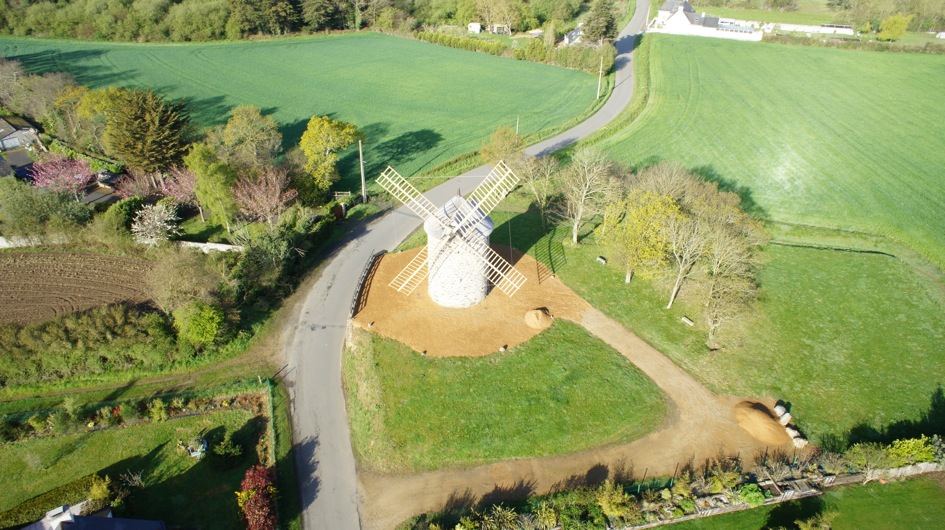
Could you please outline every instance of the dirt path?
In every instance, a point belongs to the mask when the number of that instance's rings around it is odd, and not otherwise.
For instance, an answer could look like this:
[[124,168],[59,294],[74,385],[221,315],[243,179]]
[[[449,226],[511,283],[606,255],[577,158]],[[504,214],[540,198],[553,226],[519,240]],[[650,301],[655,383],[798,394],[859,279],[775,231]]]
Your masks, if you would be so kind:
[[[390,529],[413,515],[462,503],[475,503],[485,496],[494,500],[543,493],[563,484],[597,483],[614,476],[671,475],[677,467],[692,462],[697,466],[722,452],[731,455],[737,454],[746,460],[766,449],[790,447],[790,440],[785,433],[782,445],[771,446],[755,439],[739,426],[732,411],[744,399],[714,394],[654,348],[593,307],[582,314],[578,323],[616,349],[644,372],[665,392],[667,399],[667,418],[659,429],[632,443],[554,457],[511,460],[464,469],[445,470],[407,475],[380,475],[362,471],[359,475],[361,499],[362,527],[366,529]],[[755,400],[772,407],[773,400]]]

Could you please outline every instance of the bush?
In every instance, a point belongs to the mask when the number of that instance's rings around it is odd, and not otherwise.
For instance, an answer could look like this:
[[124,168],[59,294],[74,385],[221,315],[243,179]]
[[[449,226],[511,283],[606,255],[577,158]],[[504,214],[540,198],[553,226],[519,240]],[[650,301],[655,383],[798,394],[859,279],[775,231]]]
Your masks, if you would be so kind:
[[109,207],[107,211],[102,216],[107,225],[117,231],[129,234],[132,223],[137,213],[145,204],[143,199],[139,197],[129,197],[120,200]]
[[229,433],[222,440],[213,446],[212,452],[215,456],[213,460],[215,466],[221,469],[231,469],[237,466],[243,459],[243,449],[241,445],[233,441]]
[[148,404],[148,412],[150,417],[153,422],[158,422],[165,421],[168,417],[166,405],[161,398],[156,398]]
[[750,506],[754,508],[764,504],[765,500],[765,496],[764,493],[758,484],[746,484],[738,490],[739,497]]
[[887,447],[885,452],[888,459],[890,467],[898,467],[925,462],[934,462],[936,459],[936,451],[932,444],[932,439],[922,435],[921,438],[896,440],[891,445]]
[[139,420],[141,417],[141,413],[136,403],[122,403],[119,407],[119,414],[125,423],[130,423]]
[[20,327],[14,324],[0,325],[0,351],[5,353],[0,358],[0,386],[28,384],[47,379],[63,379],[89,374],[96,374],[133,368],[159,369],[165,367],[176,357],[174,339],[163,316],[155,312],[143,311],[120,304],[99,307],[46,322],[31,324]]
[[89,475],[33,498],[5,512],[0,513],[0,528],[11,528],[31,523],[42,519],[49,510],[57,506],[77,504],[88,497],[95,475]]
[[248,530],[275,530],[278,524],[277,520],[275,503],[276,489],[274,485],[274,468],[266,468],[258,464],[248,469],[241,484],[241,491],[237,493],[238,504],[247,523]]
[[174,312],[174,325],[178,332],[179,338],[192,344],[199,349],[215,344],[224,335],[226,328],[223,310],[218,306],[198,301],[193,301]]

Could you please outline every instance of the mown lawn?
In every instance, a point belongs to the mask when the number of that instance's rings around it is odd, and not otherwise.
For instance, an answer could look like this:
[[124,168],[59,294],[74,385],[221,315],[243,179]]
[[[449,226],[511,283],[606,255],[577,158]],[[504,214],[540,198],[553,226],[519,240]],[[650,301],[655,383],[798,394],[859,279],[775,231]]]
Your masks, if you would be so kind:
[[[941,284],[917,274],[910,266],[889,255],[769,245],[765,253],[767,264],[760,278],[764,296],[739,326],[731,326],[723,338],[724,349],[712,353],[703,345],[706,337],[692,283],[684,286],[680,301],[670,310],[665,309],[670,285],[638,278],[625,286],[623,270],[595,262],[596,257],[608,254],[588,235],[576,249],[561,244],[570,231],[560,229],[543,237],[535,214],[499,211],[493,214],[497,226],[493,234],[506,238],[510,228],[515,245],[546,264],[587,301],[627,326],[717,392],[748,396],[771,396],[789,402],[797,422],[815,442],[823,435],[845,436],[855,427],[864,425],[877,429],[894,422],[917,420],[930,409],[932,393],[945,381],[945,315]],[[679,322],[686,315],[698,324],[693,329]],[[521,202],[513,197],[509,204]]]
[[240,527],[239,515],[233,492],[238,490],[244,473],[254,459],[254,441],[245,443],[243,462],[235,468],[227,470],[217,469],[208,457],[199,461],[177,450],[177,439],[187,440],[200,432],[208,438],[220,437],[225,432],[235,433],[235,439],[250,440],[258,427],[252,420],[252,413],[242,410],[228,410],[205,415],[119,429],[81,433],[0,445],[0,474],[3,478],[4,489],[0,499],[0,511],[11,508],[35,496],[92,473],[107,474],[116,485],[120,475],[128,470],[141,471],[147,488],[133,491],[119,512],[120,516],[163,520],[170,526],[207,529]]
[[859,530],[903,528],[941,528],[945,517],[945,489],[940,474],[938,479],[926,477],[883,485],[875,483],[864,486],[851,486],[828,490],[824,496],[811,498],[780,505],[763,507],[743,512],[681,523],[671,528],[682,530],[757,530],[774,527],[797,528],[794,524],[797,520],[805,520],[819,513],[839,513],[832,521],[831,526],[834,530]]
[[945,185],[940,168],[945,167],[945,149],[941,149],[941,138],[945,137],[945,101],[932,87],[945,86],[945,56],[839,50],[658,35],[653,35],[651,52],[652,94],[649,106],[634,123],[597,144],[616,159],[639,167],[662,159],[677,160],[732,189],[739,190],[758,212],[775,220],[865,231],[902,241],[945,268]]
[[[81,84],[96,88],[110,86],[150,86],[166,96],[189,99],[196,121],[205,126],[224,122],[231,108],[242,103],[258,106],[280,123],[286,146],[296,145],[311,115],[325,115],[354,123],[366,133],[365,156],[368,175],[373,177],[391,163],[405,176],[431,169],[459,155],[479,149],[491,132],[502,125],[514,126],[517,118],[523,135],[559,126],[580,116],[594,105],[596,79],[586,73],[463,51],[367,32],[360,34],[253,42],[174,45],[158,44],[121,44],[0,38],[0,56],[21,61],[30,72],[67,71]],[[356,148],[340,161],[343,179],[338,189],[356,189],[359,185]]]
[[639,438],[661,423],[666,409],[659,389],[622,356],[575,324],[561,321],[528,342],[509,351],[478,358],[427,358],[399,343],[364,333],[358,346],[346,352],[343,370],[355,450],[362,463],[373,469],[389,471],[424,470],[466,465],[510,458],[564,454],[600,445],[628,441]]

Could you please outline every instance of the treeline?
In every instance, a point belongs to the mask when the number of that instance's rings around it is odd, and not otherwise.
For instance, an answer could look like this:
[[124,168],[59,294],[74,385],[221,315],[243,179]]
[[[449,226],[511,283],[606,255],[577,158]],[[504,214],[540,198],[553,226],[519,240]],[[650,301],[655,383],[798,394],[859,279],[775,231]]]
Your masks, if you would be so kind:
[[616,50],[609,42],[596,47],[576,45],[557,48],[549,45],[544,41],[536,39],[523,46],[514,50],[513,55],[516,59],[535,62],[550,64],[567,68],[578,69],[596,75],[601,68],[604,73],[608,73],[615,63]]
[[503,55],[507,48],[502,42],[460,37],[442,33],[418,32],[415,35],[419,40],[453,48],[484,53],[499,56]]
[[578,245],[586,231],[591,228],[594,239],[608,250],[607,262],[623,269],[627,284],[637,275],[651,279],[666,293],[667,308],[671,308],[685,287],[701,309],[708,347],[716,349],[720,331],[749,314],[760,292],[757,276],[761,268],[760,249],[768,242],[764,225],[742,207],[742,199],[738,194],[720,189],[719,185],[676,164],[662,163],[635,172],[611,161],[600,152],[587,147],[576,150],[565,165],[553,157],[537,158],[521,154],[522,140],[511,129],[503,128],[495,132],[481,152],[485,161],[508,160],[520,176],[523,190],[529,197],[546,228],[555,224],[568,230],[571,245]]
[[68,2],[11,0],[0,4],[0,33],[26,36],[150,42],[167,41],[200,41],[243,38],[254,35],[278,35],[299,32],[372,28],[410,32],[429,26],[452,24],[464,26],[470,22],[508,25],[514,30],[528,30],[555,21],[561,26],[575,18],[583,0],[178,0],[73,0]]

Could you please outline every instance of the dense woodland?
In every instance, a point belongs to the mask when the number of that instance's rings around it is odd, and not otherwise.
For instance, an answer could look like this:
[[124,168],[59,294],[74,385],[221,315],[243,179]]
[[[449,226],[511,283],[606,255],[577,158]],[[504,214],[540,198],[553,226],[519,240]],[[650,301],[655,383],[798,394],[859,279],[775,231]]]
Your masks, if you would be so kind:
[[374,28],[384,30],[412,31],[439,24],[454,24],[462,26],[477,20],[485,24],[507,24],[514,30],[526,30],[554,23],[560,27],[572,20],[582,7],[582,0],[180,0],[74,0],[57,2],[24,0],[10,0],[0,4],[0,32],[27,36],[133,41],[199,41],[243,38],[254,35],[279,35],[298,32]]

